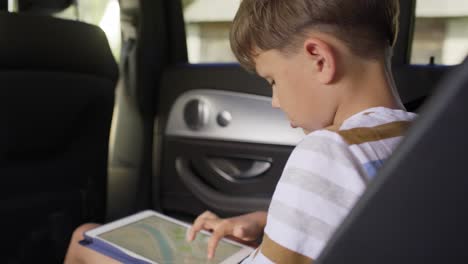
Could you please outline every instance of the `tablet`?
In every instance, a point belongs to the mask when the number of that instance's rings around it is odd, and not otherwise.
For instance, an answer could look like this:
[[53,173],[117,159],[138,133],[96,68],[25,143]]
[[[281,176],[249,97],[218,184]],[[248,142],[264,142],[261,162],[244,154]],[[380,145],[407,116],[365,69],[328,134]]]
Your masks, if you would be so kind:
[[209,232],[201,231],[193,242],[186,242],[186,234],[190,225],[153,211],[148,210],[121,219],[99,227],[95,229],[85,232],[85,240],[92,241],[89,243],[96,243],[105,244],[106,251],[98,250],[102,253],[115,256],[115,254],[110,252],[114,250],[141,261],[140,263],[155,263],[159,264],[174,263],[221,263],[225,264],[238,263],[248,256],[254,249],[227,239],[220,240],[213,259],[208,261],[207,254],[207,244],[210,237]]

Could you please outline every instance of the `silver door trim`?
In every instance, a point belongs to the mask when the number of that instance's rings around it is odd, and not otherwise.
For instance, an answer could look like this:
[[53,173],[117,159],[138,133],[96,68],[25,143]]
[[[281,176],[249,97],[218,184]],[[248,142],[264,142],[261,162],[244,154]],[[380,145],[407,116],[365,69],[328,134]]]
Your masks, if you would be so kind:
[[[165,133],[168,136],[176,136],[192,138],[266,144],[277,145],[295,146],[304,136],[302,129],[292,129],[285,114],[280,110],[271,107],[271,98],[269,97],[233,92],[213,90],[201,89],[199,90],[192,90],[181,95],[177,99],[171,109]],[[209,110],[208,121],[203,127],[195,131],[189,128],[184,121],[184,109],[186,104],[190,101],[195,99],[202,100],[207,106]],[[231,119],[229,124],[224,127],[218,124],[217,117],[219,113],[230,113]]]

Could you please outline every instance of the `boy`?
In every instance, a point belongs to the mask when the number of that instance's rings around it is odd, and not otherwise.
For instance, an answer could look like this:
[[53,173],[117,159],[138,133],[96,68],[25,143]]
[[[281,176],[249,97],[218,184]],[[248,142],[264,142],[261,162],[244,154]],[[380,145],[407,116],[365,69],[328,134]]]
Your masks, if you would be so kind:
[[[244,263],[311,263],[316,259],[335,229],[345,217],[385,159],[390,156],[415,115],[406,112],[398,97],[390,69],[390,58],[397,34],[399,8],[397,0],[243,0],[235,18],[231,33],[231,46],[241,65],[265,78],[273,89],[272,106],[282,109],[287,115],[293,127],[301,127],[307,135],[298,145],[291,155],[276,188],[268,212],[257,212],[223,220],[211,212],[206,212],[197,218],[187,237],[190,242],[202,228],[214,232],[208,244],[208,256],[213,257],[218,240],[225,236],[231,236],[244,241],[255,241],[263,237],[261,245]],[[85,226],[76,230],[65,262],[111,263],[112,260],[79,246],[76,242],[83,232],[93,226]]]
[[335,229],[344,218],[377,170],[393,151],[415,114],[405,112],[396,92],[390,69],[390,56],[397,34],[399,8],[397,0],[243,0],[235,19],[231,33],[231,44],[235,55],[242,65],[250,71],[254,71],[269,82],[273,90],[272,106],[280,108],[287,114],[293,127],[301,127],[308,135],[300,142],[291,155],[276,188],[268,212],[258,212],[229,219],[220,219],[209,211],[197,217],[187,239],[192,240],[200,229],[213,230],[213,236],[209,242],[208,255],[213,256],[218,240],[228,234],[245,241],[257,240],[264,231],[262,245],[243,263],[310,263],[316,258]]

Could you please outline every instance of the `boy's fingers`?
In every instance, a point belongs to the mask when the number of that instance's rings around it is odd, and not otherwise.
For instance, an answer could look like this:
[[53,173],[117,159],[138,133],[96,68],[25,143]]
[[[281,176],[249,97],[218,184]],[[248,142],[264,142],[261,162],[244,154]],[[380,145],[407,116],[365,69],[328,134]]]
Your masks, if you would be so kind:
[[194,222],[194,223],[187,233],[187,239],[188,241],[192,241],[194,240],[196,235],[200,230],[205,229],[211,229],[213,225],[215,228],[213,221],[217,221],[219,218],[214,214],[208,211],[206,211],[206,212],[200,215]]
[[215,219],[219,218],[218,216],[210,211],[205,211],[204,213],[199,216],[207,219]]
[[218,219],[204,219],[203,221],[198,224],[197,225],[192,231],[189,238],[191,238],[192,239],[188,241],[191,241],[196,238],[195,237],[198,232],[202,230],[209,230],[207,231],[215,230],[217,229],[219,224],[222,220]]
[[232,231],[232,224],[231,222],[227,220],[222,220],[217,226],[214,230],[210,239],[208,242],[208,258],[211,259],[215,256],[214,255],[215,251],[220,239],[221,239],[227,235],[231,235]]
[[190,241],[194,240],[194,239],[196,235],[202,228],[204,224],[204,219],[197,219],[189,230],[187,234],[187,240]]
[[224,236],[223,231],[218,231],[220,232],[214,232],[211,237],[208,243],[208,259],[212,259],[214,256],[216,248],[220,239],[222,239]]

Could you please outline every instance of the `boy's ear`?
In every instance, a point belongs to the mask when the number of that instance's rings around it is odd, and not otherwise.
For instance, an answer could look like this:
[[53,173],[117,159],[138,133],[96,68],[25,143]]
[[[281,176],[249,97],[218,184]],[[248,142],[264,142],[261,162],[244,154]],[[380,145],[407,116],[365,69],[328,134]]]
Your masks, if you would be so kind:
[[304,49],[307,54],[314,69],[315,74],[317,74],[317,78],[321,83],[326,84],[330,84],[335,80],[336,76],[336,55],[333,50],[331,46],[327,43],[317,38],[310,38],[305,40],[304,45]]

